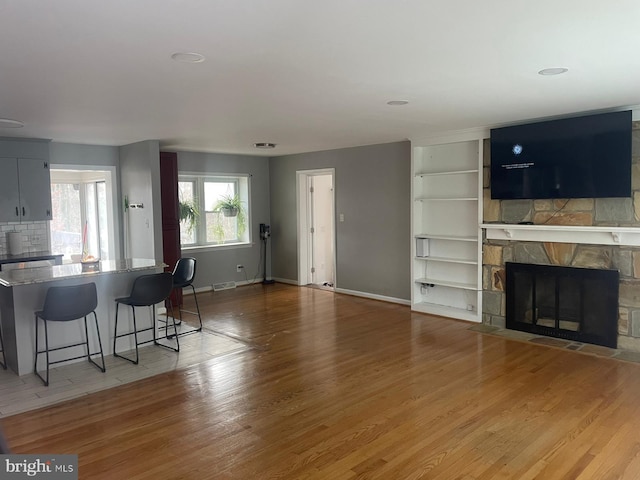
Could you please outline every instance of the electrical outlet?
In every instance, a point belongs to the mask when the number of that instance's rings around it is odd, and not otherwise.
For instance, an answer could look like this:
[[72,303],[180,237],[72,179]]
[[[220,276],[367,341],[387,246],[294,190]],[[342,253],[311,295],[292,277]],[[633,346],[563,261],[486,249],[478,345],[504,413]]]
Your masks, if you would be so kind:
[[239,272],[241,272],[243,269],[244,268],[243,265],[239,264],[236,267],[236,271]]

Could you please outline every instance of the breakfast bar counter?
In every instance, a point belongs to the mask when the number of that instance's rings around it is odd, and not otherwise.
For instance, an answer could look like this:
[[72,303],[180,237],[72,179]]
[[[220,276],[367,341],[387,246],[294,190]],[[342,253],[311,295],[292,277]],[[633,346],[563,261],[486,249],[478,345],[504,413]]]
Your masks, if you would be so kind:
[[[18,269],[0,272],[0,316],[7,366],[20,375],[33,372],[35,329],[34,312],[42,308],[47,289],[51,286],[75,285],[92,282],[96,284],[98,295],[98,306],[96,310],[105,355],[112,353],[113,347],[112,343],[115,312],[115,298],[128,296],[135,278],[143,274],[158,273],[163,271],[165,264],[151,259],[133,259],[101,261],[95,264],[66,264],[35,268]],[[61,346],[81,341],[85,333],[78,322],[62,322],[49,330],[50,346]],[[150,316],[141,310],[138,320],[141,325],[151,324]],[[122,320],[126,320],[126,313],[122,310]],[[90,341],[95,341],[94,335],[90,335]],[[118,349],[126,347],[119,344]],[[93,344],[92,351],[98,347]]]

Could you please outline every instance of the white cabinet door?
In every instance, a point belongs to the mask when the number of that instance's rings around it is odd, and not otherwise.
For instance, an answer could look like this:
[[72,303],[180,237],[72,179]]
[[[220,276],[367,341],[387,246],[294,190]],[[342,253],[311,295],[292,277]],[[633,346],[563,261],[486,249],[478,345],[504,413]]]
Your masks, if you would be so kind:
[[18,178],[17,163],[17,158],[0,158],[0,222],[19,222],[21,219]]

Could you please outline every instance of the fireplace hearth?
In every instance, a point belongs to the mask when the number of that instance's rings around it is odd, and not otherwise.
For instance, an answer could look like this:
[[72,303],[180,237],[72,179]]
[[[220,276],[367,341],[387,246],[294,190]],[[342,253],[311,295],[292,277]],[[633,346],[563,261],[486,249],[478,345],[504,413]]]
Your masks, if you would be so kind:
[[617,348],[619,272],[615,270],[596,269],[506,262],[506,328],[609,347]]

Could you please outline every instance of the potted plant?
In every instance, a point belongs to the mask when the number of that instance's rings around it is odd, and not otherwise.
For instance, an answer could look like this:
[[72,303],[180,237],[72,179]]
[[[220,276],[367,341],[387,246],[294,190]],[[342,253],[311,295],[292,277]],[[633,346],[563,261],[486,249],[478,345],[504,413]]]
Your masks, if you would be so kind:
[[234,217],[240,215],[243,210],[243,206],[241,201],[238,195],[223,195],[214,207],[214,212],[222,212],[224,216],[229,217]]
[[197,208],[193,200],[186,200],[184,201],[179,201],[179,218],[181,222],[185,222],[187,228],[187,232],[191,232],[195,227],[197,218],[199,215]]
[[[244,232],[246,228],[246,210],[239,196],[237,195],[223,195],[220,199],[214,206],[213,211],[217,213],[221,213],[226,217],[237,217],[237,227],[238,235],[241,236]],[[222,238],[224,236],[223,229],[221,222],[216,222],[218,223],[216,231],[218,236]]]

